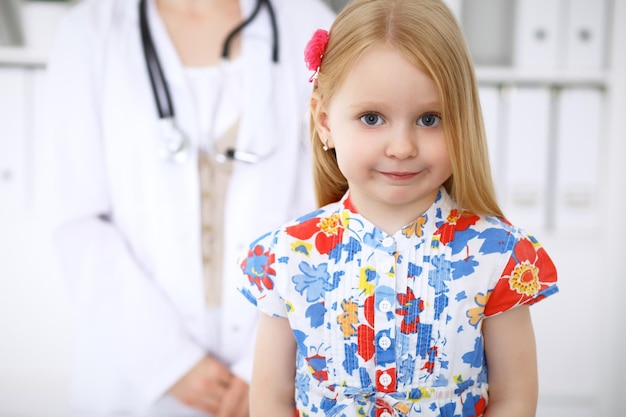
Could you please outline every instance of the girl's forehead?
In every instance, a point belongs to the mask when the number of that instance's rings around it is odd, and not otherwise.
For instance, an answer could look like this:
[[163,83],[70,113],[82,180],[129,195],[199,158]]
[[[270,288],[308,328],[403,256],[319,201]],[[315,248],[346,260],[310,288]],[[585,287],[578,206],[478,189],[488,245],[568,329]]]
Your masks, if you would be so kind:
[[337,100],[343,105],[375,103],[399,103],[412,107],[416,104],[423,104],[438,105],[440,100],[440,94],[437,86],[428,73],[416,65],[396,49],[385,46],[371,48],[352,63],[350,69],[337,87],[333,101]]
[[343,83],[348,82],[352,76],[364,74],[373,80],[377,79],[379,80],[396,76],[400,76],[400,82],[407,77],[416,75],[425,76],[432,80],[431,76],[421,64],[409,57],[396,47],[381,43],[369,47],[365,49],[353,60],[349,63],[343,78]]

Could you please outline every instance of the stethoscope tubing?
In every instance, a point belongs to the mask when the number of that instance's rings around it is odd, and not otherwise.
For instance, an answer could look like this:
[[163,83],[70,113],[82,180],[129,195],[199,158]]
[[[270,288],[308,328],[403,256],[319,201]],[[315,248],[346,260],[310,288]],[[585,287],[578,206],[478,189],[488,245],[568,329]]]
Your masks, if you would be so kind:
[[150,31],[147,16],[147,0],[140,0],[139,6],[140,18],[140,29],[145,60],[147,67],[154,98],[157,106],[157,110],[160,118],[174,118],[174,110],[168,85],[159,59],[154,44]]
[[[147,0],[139,0],[139,17],[141,38],[144,55],[159,119],[178,132],[181,143],[174,142],[168,146],[172,154],[187,147],[187,140],[175,123],[175,112],[168,84],[151,35],[147,15]],[[225,39],[222,50],[222,60],[228,60],[230,55],[230,47],[233,39],[252,23],[259,13],[262,6],[266,5],[270,19],[272,31],[272,62],[275,66],[279,61],[279,36],[276,16],[270,0],[258,0],[251,15],[231,31]],[[262,158],[250,152],[241,151],[234,149],[229,149],[226,153],[213,155],[218,162],[224,162],[228,160],[239,160],[243,162],[252,163],[258,162]]]

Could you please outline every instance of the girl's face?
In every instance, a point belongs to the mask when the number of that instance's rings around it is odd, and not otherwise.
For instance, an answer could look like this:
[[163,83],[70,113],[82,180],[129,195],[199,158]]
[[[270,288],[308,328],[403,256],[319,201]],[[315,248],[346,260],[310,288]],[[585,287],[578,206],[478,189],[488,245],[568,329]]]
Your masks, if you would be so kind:
[[443,124],[440,116],[442,111],[437,86],[426,74],[394,49],[381,45],[370,49],[355,63],[328,105],[319,107],[317,114],[317,128],[322,141],[327,141],[328,146],[335,149],[340,169],[348,181],[352,200],[359,212],[383,230],[393,233],[423,213],[433,203],[439,188],[451,174],[451,165],[444,136]]

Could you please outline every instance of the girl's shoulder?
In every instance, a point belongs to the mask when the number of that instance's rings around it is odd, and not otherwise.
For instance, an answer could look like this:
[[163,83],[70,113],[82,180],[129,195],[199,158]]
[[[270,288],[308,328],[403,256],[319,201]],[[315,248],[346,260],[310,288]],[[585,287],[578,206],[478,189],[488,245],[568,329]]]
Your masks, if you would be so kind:
[[333,223],[331,219],[339,218],[343,206],[341,202],[336,202],[297,217],[272,230],[260,236],[250,244],[250,250],[262,250],[268,250],[273,253],[281,252],[282,248],[288,252],[295,242],[304,242],[313,239],[322,232],[326,235],[331,235],[335,233],[340,233],[339,230],[342,226],[339,221]]
[[504,217],[489,215],[481,215],[470,212],[459,213],[456,209],[452,209],[444,219],[438,223],[433,238],[443,244],[454,248],[478,246],[480,252],[498,252],[504,255],[509,254],[520,241],[527,241],[537,248],[541,246],[535,236],[521,227],[517,226]]

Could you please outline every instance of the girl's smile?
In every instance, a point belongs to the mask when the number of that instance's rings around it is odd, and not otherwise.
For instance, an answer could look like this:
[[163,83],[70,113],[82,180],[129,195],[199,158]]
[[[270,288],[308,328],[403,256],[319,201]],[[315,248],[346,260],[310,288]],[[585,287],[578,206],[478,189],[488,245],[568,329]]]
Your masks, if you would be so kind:
[[380,171],[380,174],[391,180],[396,181],[410,180],[419,175],[420,172],[395,172],[389,171],[391,172]]

